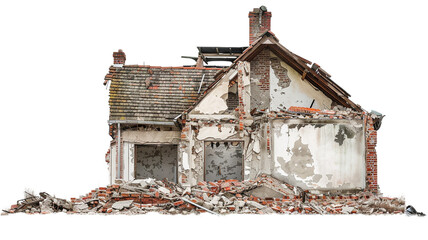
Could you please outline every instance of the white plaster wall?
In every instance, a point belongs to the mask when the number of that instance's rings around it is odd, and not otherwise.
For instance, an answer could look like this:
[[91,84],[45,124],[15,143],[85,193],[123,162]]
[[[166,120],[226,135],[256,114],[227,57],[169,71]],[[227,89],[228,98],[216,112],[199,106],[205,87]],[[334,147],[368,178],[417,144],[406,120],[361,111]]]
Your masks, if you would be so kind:
[[[270,111],[278,111],[282,109],[287,108],[287,109],[291,106],[305,107],[309,108],[313,100],[316,99],[312,107],[323,110],[326,109],[331,109],[332,100],[326,96],[320,91],[315,89],[307,80],[301,80],[302,76],[291,67],[284,62],[280,60],[281,67],[287,70],[287,74],[291,82],[289,86],[285,88],[278,85],[279,80],[276,76],[271,66],[270,69]],[[275,54],[271,53],[271,57],[277,57]]]
[[116,179],[117,169],[116,170],[117,156],[117,148],[116,144],[112,144],[114,145],[111,145],[111,149],[110,150],[111,154],[110,163],[110,183],[113,184],[115,179]]
[[224,140],[236,134],[235,125],[229,125],[223,124],[220,129],[222,131],[219,131],[219,129],[216,125],[210,126],[205,126],[200,128],[197,136],[197,140]]
[[[325,190],[338,189],[342,190],[349,189],[361,189],[365,187],[365,152],[364,129],[361,121],[339,121],[334,124],[328,123],[323,126],[317,125],[303,124],[299,129],[296,127],[290,128],[291,124],[302,124],[302,121],[296,120],[273,120],[273,162],[272,175],[291,184],[299,186],[305,189],[312,189]],[[306,162],[306,166],[302,166],[304,174],[300,175],[295,173],[298,172],[290,168],[288,173],[284,167],[284,163],[291,168],[295,168],[294,164],[290,164],[293,154],[293,149],[300,140],[309,150],[313,161]],[[342,145],[335,141],[339,128],[340,123],[356,131],[356,135],[352,138],[345,137]],[[301,177],[308,174],[310,176]]]
[[250,115],[251,108],[250,110],[251,100],[250,101],[251,96],[251,89],[250,85],[251,81],[250,70],[250,62],[244,61],[239,61],[238,66],[238,70],[243,74],[239,74],[239,77],[242,78],[242,86],[240,86],[239,80],[238,83],[238,87],[243,87],[242,92],[238,90],[238,93],[241,92],[243,101],[244,113],[244,118],[252,117]]
[[201,101],[191,112],[190,114],[217,114],[222,113],[227,110],[227,105],[226,101],[228,96],[228,92],[229,76],[236,74],[236,70],[232,69],[229,73],[224,76],[217,84]]
[[123,131],[122,136],[123,141],[137,143],[137,144],[154,143],[178,143],[180,139],[181,132],[179,131]]
[[123,164],[124,162],[123,170],[124,168],[123,175],[123,180],[128,181],[134,180],[135,179],[134,168],[135,170],[134,159],[134,143],[126,142],[124,140],[123,145]]

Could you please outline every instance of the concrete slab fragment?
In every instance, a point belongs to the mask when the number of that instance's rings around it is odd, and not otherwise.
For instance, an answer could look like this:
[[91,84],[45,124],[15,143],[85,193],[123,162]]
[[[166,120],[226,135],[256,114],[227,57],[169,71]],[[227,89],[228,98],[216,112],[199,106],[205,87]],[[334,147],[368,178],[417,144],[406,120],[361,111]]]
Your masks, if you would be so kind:
[[132,205],[133,201],[134,200],[128,200],[124,201],[121,201],[115,202],[112,206],[113,209],[117,210],[121,210],[125,208],[129,208]]

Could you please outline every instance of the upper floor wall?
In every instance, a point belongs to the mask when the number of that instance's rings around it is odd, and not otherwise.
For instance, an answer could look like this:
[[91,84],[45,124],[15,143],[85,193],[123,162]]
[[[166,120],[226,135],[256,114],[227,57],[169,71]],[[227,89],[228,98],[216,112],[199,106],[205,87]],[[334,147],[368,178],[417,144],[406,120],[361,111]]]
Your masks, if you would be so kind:
[[267,48],[264,48],[251,62],[251,109],[278,111],[285,110],[292,106],[311,108],[326,109],[332,109],[333,105],[333,101],[322,92],[314,87],[306,80],[302,80],[302,75],[297,72]]

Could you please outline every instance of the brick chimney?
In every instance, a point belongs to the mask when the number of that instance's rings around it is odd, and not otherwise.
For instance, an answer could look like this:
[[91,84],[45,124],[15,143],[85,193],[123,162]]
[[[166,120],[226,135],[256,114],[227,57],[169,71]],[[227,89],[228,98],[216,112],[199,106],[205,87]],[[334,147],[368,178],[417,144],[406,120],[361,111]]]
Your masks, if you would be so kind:
[[267,31],[271,31],[271,19],[272,15],[270,11],[269,13],[264,5],[259,8],[254,8],[253,11],[249,12],[249,43],[250,45],[262,34]]
[[126,60],[126,56],[124,52],[120,49],[119,48],[118,52],[114,52],[113,54],[114,60],[114,64],[120,64],[124,65]]

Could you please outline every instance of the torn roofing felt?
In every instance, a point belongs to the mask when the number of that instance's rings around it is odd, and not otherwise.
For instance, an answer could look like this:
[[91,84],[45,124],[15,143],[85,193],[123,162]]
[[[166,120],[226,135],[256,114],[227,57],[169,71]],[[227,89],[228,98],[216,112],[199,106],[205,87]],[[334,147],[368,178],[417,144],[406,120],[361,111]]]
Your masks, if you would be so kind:
[[[105,78],[106,82],[111,80],[109,101],[110,109],[109,120],[144,121],[170,122],[176,117],[191,106],[199,97],[198,91],[202,92],[206,90],[209,85],[214,82],[214,76],[219,69],[215,68],[173,67],[159,67],[135,65],[125,65],[122,67],[117,67],[111,66],[108,73]],[[203,81],[201,86],[202,77]]]
[[302,80],[306,80],[313,86],[321,91],[335,102],[345,107],[352,108],[353,110],[361,112],[362,108],[349,99],[350,94],[348,93],[338,85],[330,79],[330,75],[318,65],[307,60],[293,53],[279,43],[279,41],[275,35],[270,31],[266,31],[256,40],[236,59],[232,65],[225,70],[220,71],[215,77],[215,80],[200,97],[196,103],[190,108],[187,110],[189,111],[198,104],[211,89],[215,87],[222,77],[226,75],[227,72],[234,68],[239,61],[250,61],[256,57],[263,49],[268,48],[275,54],[299,73],[302,75]]

